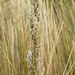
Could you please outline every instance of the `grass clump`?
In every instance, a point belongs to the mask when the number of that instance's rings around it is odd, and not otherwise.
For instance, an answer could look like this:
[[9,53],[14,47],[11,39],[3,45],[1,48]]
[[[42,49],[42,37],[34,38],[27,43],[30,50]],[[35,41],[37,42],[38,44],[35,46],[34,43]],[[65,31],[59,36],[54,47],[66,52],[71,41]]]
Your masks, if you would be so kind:
[[75,75],[75,36],[75,0],[0,0],[0,75]]

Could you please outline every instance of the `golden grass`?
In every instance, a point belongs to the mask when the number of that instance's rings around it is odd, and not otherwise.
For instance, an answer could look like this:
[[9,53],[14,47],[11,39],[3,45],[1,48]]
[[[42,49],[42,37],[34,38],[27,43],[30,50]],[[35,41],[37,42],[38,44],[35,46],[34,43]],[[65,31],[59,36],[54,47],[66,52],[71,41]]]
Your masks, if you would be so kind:
[[[75,75],[75,37],[74,39],[75,35],[75,0],[39,0],[39,4],[40,8],[39,7],[40,17],[40,24],[38,28],[38,33],[37,37],[39,37],[40,53],[40,60],[41,64],[40,66],[38,75],[70,75]],[[29,0],[0,0],[0,75],[30,75],[30,71],[28,69],[27,63],[25,59],[27,58],[27,54],[29,49],[30,49],[31,43],[31,37],[30,20],[30,7]],[[45,73],[43,74],[43,67],[45,67]]]

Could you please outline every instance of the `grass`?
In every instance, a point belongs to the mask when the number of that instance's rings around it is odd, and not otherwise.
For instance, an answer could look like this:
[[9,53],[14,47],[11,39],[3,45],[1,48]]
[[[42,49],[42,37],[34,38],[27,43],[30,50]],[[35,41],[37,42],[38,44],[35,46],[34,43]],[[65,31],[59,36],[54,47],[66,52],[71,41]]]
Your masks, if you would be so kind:
[[[37,60],[37,57],[41,57],[39,59],[39,68],[40,66],[38,73],[37,71],[37,75],[75,75],[75,37],[74,39],[75,35],[75,0],[38,0],[39,2],[39,7],[38,9],[40,13],[40,19],[39,17],[40,22],[38,26],[38,32],[36,37],[38,38],[39,54],[40,55],[36,57]],[[31,43],[33,42],[31,37],[32,37],[30,18],[30,8],[31,10],[30,4],[30,0],[0,0],[0,75],[31,75],[31,73],[28,67],[29,64],[28,63],[26,60],[29,49],[30,51]],[[34,65],[34,63],[36,62],[32,61],[33,65],[36,68],[37,65]],[[35,55],[34,53],[33,58],[35,58],[34,55]],[[35,19],[34,20],[35,22]]]

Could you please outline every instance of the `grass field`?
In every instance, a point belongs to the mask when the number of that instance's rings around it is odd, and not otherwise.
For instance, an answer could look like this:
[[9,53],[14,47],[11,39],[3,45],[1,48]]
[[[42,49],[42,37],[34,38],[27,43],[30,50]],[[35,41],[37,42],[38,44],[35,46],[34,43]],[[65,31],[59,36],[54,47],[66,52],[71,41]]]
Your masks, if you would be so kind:
[[[0,0],[0,75],[75,75],[75,0]],[[32,37],[35,36],[34,38]]]

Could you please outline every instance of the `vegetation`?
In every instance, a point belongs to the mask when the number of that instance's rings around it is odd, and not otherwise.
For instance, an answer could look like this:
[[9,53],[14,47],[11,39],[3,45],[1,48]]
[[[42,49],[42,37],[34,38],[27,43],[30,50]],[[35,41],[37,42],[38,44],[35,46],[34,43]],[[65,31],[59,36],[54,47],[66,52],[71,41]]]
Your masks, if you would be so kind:
[[0,0],[0,75],[75,75],[75,36],[75,0]]

